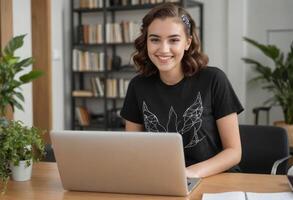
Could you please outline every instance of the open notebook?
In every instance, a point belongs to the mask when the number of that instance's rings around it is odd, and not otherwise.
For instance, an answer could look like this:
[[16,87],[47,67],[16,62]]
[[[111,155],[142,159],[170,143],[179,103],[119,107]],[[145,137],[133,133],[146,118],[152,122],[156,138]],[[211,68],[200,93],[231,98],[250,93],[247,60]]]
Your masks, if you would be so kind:
[[293,193],[291,192],[286,192],[266,193],[259,193],[247,192],[235,191],[237,192],[233,192],[213,193],[204,193],[203,196],[202,200],[293,200]]

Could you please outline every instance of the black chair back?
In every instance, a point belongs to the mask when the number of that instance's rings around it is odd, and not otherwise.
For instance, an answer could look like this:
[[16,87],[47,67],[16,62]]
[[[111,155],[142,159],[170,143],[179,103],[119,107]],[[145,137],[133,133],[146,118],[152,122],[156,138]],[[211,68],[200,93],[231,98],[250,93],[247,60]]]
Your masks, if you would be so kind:
[[[270,126],[248,125],[239,125],[242,148],[242,157],[241,161],[239,165],[243,173],[253,173],[270,174],[274,162],[289,155],[288,137],[285,129],[278,127]],[[277,173],[280,174],[287,174],[287,164],[286,162],[279,166]]]
[[44,159],[41,161],[46,162],[56,162],[54,152],[51,144],[46,144],[45,146],[45,150],[46,154]]

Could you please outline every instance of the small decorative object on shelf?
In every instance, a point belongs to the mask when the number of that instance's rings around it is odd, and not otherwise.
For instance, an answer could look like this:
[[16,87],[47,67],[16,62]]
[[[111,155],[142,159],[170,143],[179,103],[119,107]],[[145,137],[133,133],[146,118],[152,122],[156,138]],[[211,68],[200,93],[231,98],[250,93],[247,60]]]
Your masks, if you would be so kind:
[[[131,62],[131,54],[134,50],[133,46],[134,41],[140,33],[141,21],[144,14],[150,9],[159,4],[166,2],[172,2],[183,7],[192,7],[196,9],[200,24],[197,29],[202,41],[203,39],[203,3],[199,1],[189,0],[112,0],[108,1],[100,0],[72,0],[71,13],[72,24],[71,31],[72,40],[71,67],[71,109],[72,115],[71,122],[72,124],[71,129],[109,130],[120,129],[123,127],[123,121],[119,115],[130,79],[135,75],[135,69]],[[132,11],[137,11],[142,10],[140,18],[135,15],[132,16]],[[129,54],[125,57],[126,52],[132,49]],[[127,15],[122,15],[127,10]]]

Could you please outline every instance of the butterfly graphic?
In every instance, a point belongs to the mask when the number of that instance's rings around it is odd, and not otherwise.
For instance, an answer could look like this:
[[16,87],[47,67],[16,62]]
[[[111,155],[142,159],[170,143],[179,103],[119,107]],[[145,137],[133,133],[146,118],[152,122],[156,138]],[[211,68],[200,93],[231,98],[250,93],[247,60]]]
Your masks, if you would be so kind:
[[160,122],[156,115],[151,112],[148,108],[147,104],[143,100],[143,108],[144,122],[146,130],[150,132],[164,132],[175,131],[181,134],[185,134],[191,130],[193,135],[192,138],[185,147],[186,148],[194,147],[196,145],[200,142],[205,138],[205,136],[199,137],[198,132],[201,126],[202,122],[201,116],[202,116],[203,109],[201,97],[200,92],[198,92],[197,96],[193,104],[188,107],[183,114],[183,124],[181,129],[180,126],[180,122],[178,122],[178,118],[177,114],[172,106],[171,107],[169,111],[168,120],[168,121],[165,128]]

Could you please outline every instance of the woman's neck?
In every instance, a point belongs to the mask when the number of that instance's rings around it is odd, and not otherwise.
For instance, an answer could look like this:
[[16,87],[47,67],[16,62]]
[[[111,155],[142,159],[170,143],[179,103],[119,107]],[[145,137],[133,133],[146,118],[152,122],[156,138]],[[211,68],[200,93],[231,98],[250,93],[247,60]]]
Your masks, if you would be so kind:
[[181,73],[168,73],[160,72],[160,78],[162,81],[163,82],[168,85],[174,85],[181,81],[184,77],[184,75],[182,71],[179,72]]

